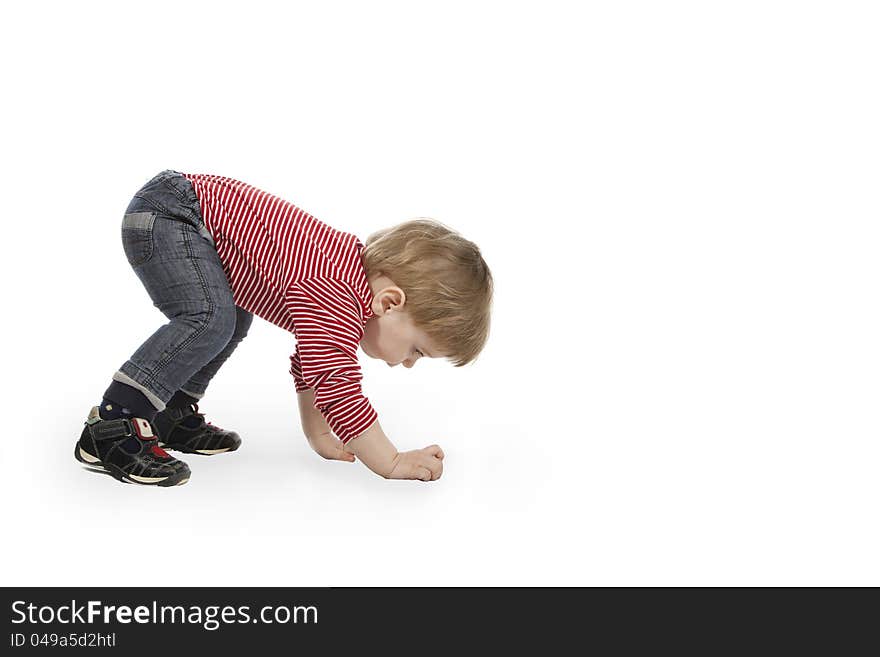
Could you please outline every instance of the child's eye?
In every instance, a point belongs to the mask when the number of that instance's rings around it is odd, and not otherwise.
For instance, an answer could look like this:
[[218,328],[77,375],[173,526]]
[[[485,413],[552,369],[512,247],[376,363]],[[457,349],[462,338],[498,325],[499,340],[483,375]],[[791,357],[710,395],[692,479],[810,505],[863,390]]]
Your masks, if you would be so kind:
[[421,357],[425,355],[420,351],[417,349],[416,348],[415,353],[416,353]]

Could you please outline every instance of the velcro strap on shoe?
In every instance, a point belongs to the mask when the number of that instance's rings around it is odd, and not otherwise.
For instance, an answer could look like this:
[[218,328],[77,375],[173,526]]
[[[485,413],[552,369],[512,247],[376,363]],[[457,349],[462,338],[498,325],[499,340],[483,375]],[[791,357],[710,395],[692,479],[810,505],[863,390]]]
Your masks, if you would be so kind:
[[126,418],[102,421],[88,426],[93,438],[97,440],[104,440],[116,438],[120,438],[134,435],[134,431],[131,424],[130,420]]

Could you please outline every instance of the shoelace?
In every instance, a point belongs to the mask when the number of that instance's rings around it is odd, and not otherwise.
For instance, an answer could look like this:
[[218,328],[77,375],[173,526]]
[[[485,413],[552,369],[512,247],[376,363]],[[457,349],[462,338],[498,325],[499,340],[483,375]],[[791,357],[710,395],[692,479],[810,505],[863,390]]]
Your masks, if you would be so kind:
[[[198,408],[198,403],[194,403],[189,405],[193,410],[193,414],[201,417],[203,422],[205,421],[205,414],[199,413]],[[216,426],[209,422],[205,422],[209,426]]]

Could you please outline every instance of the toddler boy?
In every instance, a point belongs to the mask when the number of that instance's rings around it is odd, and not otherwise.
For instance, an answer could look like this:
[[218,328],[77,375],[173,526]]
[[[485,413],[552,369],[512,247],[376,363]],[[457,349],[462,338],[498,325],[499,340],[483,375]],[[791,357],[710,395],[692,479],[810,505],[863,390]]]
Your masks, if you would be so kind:
[[357,347],[392,366],[412,367],[420,357],[447,358],[460,367],[476,358],[488,338],[493,280],[477,246],[436,221],[418,218],[371,235],[364,245],[353,235],[333,229],[287,201],[238,180],[216,175],[183,173],[166,168],[140,188],[125,211],[121,236],[127,259],[155,304],[171,321],[157,329],[114,374],[99,406],[92,407],[74,451],[77,461],[129,483],[164,486],[181,485],[190,479],[190,467],[164,450],[209,456],[234,451],[242,444],[238,434],[208,423],[198,407],[207,385],[247,333],[254,314],[293,333],[298,343],[289,364],[298,397],[303,432],[314,450],[324,458],[351,461],[356,457],[383,478],[435,480],[441,476],[444,454],[438,445],[400,453],[384,434],[372,405],[362,392]]

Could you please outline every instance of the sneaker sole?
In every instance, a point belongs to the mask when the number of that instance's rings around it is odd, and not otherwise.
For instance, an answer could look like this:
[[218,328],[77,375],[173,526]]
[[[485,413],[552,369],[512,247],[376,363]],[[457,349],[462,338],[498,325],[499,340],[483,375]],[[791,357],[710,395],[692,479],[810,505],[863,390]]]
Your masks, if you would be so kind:
[[232,448],[226,448],[211,450],[194,450],[184,446],[164,443],[160,441],[158,445],[163,448],[184,453],[206,455],[214,455],[234,451],[238,449],[238,447]]
[[165,487],[182,485],[189,481],[190,474],[185,472],[165,477],[146,477],[128,474],[113,464],[105,464],[101,460],[82,449],[78,442],[75,447],[75,458],[90,469],[108,473],[116,479],[124,483]]

